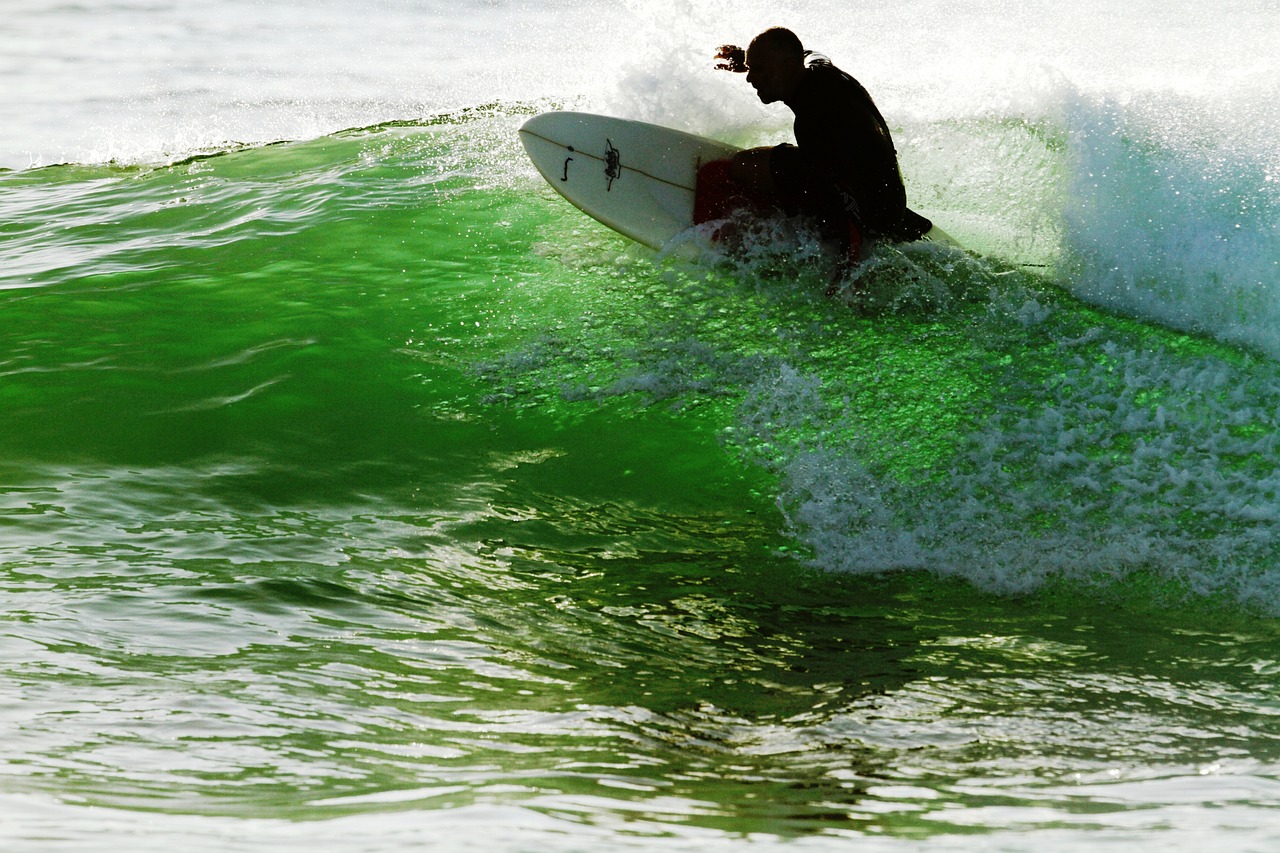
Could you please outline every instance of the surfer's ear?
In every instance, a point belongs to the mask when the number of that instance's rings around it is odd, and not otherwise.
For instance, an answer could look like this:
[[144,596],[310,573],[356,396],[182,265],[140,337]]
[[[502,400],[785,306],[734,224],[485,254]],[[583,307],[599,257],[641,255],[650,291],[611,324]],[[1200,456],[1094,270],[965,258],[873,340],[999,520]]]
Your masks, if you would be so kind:
[[718,48],[716,59],[723,60],[715,65],[715,69],[739,73],[744,73],[748,70],[745,61],[745,50],[737,45],[723,45]]

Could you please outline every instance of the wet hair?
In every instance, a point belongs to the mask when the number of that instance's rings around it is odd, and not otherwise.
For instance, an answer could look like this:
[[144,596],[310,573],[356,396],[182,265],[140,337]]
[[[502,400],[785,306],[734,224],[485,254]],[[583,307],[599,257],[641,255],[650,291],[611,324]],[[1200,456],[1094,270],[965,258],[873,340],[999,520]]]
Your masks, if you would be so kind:
[[800,40],[791,30],[781,27],[772,27],[762,32],[752,40],[752,45],[762,45],[782,55],[803,63],[804,55],[804,49]]

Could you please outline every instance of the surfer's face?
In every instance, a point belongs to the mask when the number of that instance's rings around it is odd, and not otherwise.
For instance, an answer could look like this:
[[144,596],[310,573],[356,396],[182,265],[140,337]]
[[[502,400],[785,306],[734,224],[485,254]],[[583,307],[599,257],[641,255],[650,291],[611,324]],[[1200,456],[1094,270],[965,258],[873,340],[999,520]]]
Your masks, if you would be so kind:
[[754,43],[747,49],[745,61],[748,68],[747,80],[755,89],[760,100],[767,104],[781,100],[790,95],[794,85],[794,70],[790,58],[767,43]]

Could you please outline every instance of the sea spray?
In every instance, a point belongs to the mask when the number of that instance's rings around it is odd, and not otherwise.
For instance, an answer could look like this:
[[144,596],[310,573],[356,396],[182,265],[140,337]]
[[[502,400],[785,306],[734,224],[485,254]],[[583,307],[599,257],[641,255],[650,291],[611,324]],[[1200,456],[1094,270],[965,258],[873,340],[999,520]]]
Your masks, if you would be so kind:
[[[1070,188],[1064,214],[1064,262],[1061,277],[1074,292],[1097,304],[1179,328],[1200,331],[1262,351],[1273,357],[1280,355],[1277,290],[1280,286],[1280,183],[1275,178],[1279,165],[1273,145],[1258,146],[1255,132],[1237,133],[1197,102],[1178,97],[1151,95],[1123,102],[1082,99],[1068,112]],[[1280,129],[1280,118],[1263,113],[1257,117]]]

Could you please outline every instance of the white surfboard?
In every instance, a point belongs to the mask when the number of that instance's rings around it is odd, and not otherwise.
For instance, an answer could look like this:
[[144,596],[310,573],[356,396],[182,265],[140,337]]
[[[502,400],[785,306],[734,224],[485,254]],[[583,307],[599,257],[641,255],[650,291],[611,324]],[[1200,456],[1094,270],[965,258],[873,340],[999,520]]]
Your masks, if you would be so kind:
[[[703,164],[728,157],[740,149],[726,143],[643,122],[579,112],[558,111],[541,114],[527,121],[519,130],[521,141],[535,166],[552,187],[576,207],[616,231],[654,249],[661,249],[674,237],[692,227],[697,171]],[[923,239],[955,245],[955,241],[935,226]]]
[[518,131],[527,153],[545,180],[572,204],[609,227],[649,247],[660,249],[673,237],[692,226],[697,169],[703,164],[731,156],[739,148],[722,142],[647,123],[578,112],[548,112],[530,119]]

